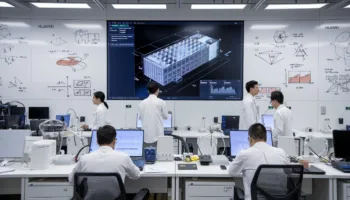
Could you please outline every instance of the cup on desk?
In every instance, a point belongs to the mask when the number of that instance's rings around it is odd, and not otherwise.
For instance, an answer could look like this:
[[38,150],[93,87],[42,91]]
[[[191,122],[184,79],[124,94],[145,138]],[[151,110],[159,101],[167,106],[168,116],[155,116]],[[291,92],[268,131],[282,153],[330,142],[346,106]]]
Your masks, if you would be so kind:
[[299,162],[302,166],[303,164],[303,167],[307,169],[308,167],[309,169],[309,160],[304,159],[300,159]]

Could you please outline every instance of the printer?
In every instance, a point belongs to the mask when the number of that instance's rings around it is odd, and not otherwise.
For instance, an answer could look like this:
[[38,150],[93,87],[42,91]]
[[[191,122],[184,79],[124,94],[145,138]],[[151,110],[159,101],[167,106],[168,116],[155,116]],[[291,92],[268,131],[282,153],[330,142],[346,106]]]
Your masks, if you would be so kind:
[[51,163],[52,163],[56,156],[56,140],[40,140],[33,143],[32,148],[31,156],[30,160],[29,167],[32,170],[43,170],[48,168]]

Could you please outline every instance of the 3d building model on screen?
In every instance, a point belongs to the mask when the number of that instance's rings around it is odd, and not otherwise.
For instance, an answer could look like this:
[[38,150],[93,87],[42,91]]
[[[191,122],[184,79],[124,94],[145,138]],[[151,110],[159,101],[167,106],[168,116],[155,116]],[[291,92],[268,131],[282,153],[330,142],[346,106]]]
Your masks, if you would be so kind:
[[198,33],[167,47],[161,49],[156,51],[149,54],[143,58],[144,67],[144,75],[164,86],[172,82],[179,82],[185,74],[186,74],[217,57],[219,53],[220,40],[215,39]]

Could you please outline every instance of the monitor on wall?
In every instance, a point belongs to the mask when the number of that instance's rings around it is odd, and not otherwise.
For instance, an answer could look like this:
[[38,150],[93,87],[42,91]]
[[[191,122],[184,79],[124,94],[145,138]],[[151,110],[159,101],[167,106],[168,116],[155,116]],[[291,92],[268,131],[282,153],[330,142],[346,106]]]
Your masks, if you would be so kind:
[[107,21],[107,58],[108,62],[107,81],[107,99],[112,100],[138,100],[146,98],[148,94],[146,86],[151,81],[156,82],[160,88],[160,98],[167,100],[242,100],[243,92],[243,58],[244,36],[244,23],[240,21],[129,21]]

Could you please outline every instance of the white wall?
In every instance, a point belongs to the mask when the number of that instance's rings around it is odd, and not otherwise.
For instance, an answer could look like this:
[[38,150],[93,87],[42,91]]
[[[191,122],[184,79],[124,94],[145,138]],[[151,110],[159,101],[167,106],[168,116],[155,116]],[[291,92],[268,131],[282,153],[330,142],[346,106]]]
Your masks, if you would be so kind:
[[[342,9],[331,12],[323,11],[265,11],[251,12],[249,7],[243,11],[194,11],[190,10],[188,5],[183,5],[181,9],[168,7],[168,10],[151,11],[147,10],[136,11],[122,10],[114,10],[111,6],[107,6],[107,12],[103,12],[93,5],[90,6],[94,8],[90,10],[64,10],[42,9],[34,8],[30,10],[26,10],[14,8],[8,9],[0,8],[0,19],[58,19],[101,20],[236,20],[255,21],[259,20],[263,21],[272,20],[280,21],[287,20],[322,20],[326,19],[331,20],[350,20],[350,10]],[[175,114],[174,121],[175,125],[181,128],[191,125],[193,127],[199,127],[201,123],[201,118],[206,116],[206,124],[209,125],[212,121],[214,116],[220,116],[224,114],[232,114],[239,115],[241,103],[236,101],[167,101],[169,109]],[[307,127],[311,127],[315,129],[319,129],[323,128],[325,118],[330,118],[332,128],[340,128],[344,126],[338,126],[338,118],[343,112],[346,106],[350,106],[350,99],[347,101],[290,101],[286,100],[292,108],[295,128],[300,129]],[[65,113],[68,108],[74,108],[79,116],[86,116],[88,122],[92,117],[93,107],[90,100],[40,100],[26,100],[16,99],[23,102],[27,106],[50,106],[51,118],[58,114]],[[134,127],[135,123],[138,101],[108,101],[113,124],[117,127]],[[264,113],[269,103],[269,101],[259,101],[260,114]],[[327,115],[323,116],[320,115],[320,106],[327,106]],[[346,112],[344,116],[348,124],[350,124],[350,112]],[[132,108],[126,110],[125,105],[131,104]],[[11,99],[2,99],[6,102]]]

